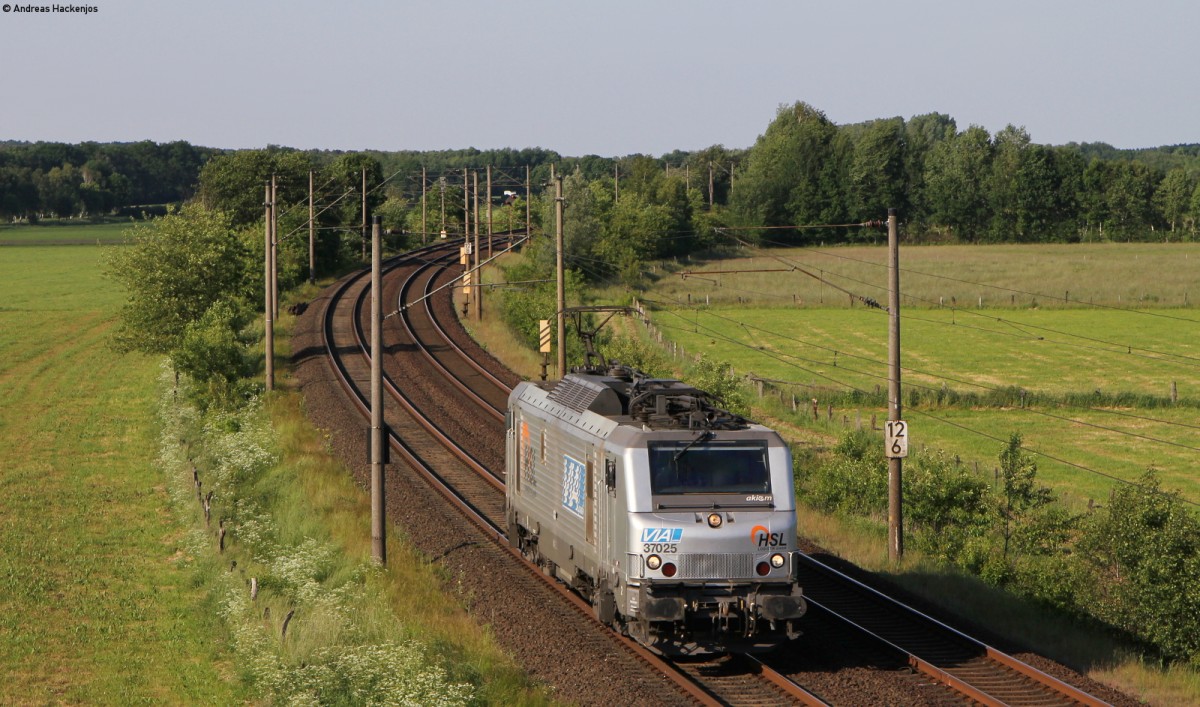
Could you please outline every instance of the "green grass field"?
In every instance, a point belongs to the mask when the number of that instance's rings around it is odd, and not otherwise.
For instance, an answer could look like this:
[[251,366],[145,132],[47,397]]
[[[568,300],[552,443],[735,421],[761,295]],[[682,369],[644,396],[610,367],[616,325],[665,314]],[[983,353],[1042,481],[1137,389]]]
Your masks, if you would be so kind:
[[[1200,482],[1190,470],[1200,443],[1200,343],[1200,311],[1184,307],[1200,274],[1200,250],[1192,244],[1100,244],[1065,246],[914,247],[902,250],[902,290],[938,284],[943,295],[929,289],[903,301],[901,330],[906,412],[914,445],[941,448],[988,473],[1009,434],[1020,431],[1028,448],[1051,456],[1036,456],[1041,477],[1075,503],[1105,499],[1117,478],[1132,481],[1153,466],[1167,487],[1200,504]],[[883,406],[837,407],[830,423],[826,401],[848,390],[887,391],[887,314],[860,304],[850,309],[848,296],[809,277],[789,272],[664,276],[645,297],[658,307],[653,322],[690,356],[701,354],[733,363],[737,372],[774,380],[785,400],[771,412],[787,418],[792,393],[805,402],[818,397],[821,413],[817,427],[831,435],[840,432],[844,420],[885,419]],[[884,281],[884,248],[829,248],[813,251],[758,251],[753,259],[684,265],[693,272],[781,267],[785,263],[826,265],[820,276],[886,302],[886,296],[864,284]],[[944,384],[957,393],[983,394],[1010,385],[1048,396],[1127,393],[1132,402],[1119,407],[1039,405],[1033,408],[943,407],[929,401]],[[1173,383],[1184,405],[1157,407],[1169,398]],[[800,417],[811,427],[811,407],[803,405]],[[1076,298],[1106,303],[1105,308],[1078,303]],[[985,292],[983,309],[969,292]],[[988,289],[966,284],[967,280],[993,285]],[[914,392],[926,401],[912,407]],[[1059,291],[1058,301],[1043,295]]]
[[101,223],[91,223],[87,221],[60,220],[37,225],[0,225],[0,245],[112,244],[122,242],[124,231],[132,226],[134,221],[108,221]]
[[[1098,244],[901,246],[901,289],[905,296],[903,307],[953,306],[992,309],[998,308],[1115,306],[1184,307],[1196,304],[1200,294],[1200,243],[1170,243]],[[886,247],[829,246],[812,248],[742,249],[739,259],[708,262],[694,259],[655,268],[654,295],[668,302],[686,303],[690,294],[693,303],[730,304],[755,304],[765,306],[849,307],[851,294],[887,302]],[[755,272],[719,273],[715,270],[738,270]]]
[[[107,340],[124,298],[115,281],[102,276],[104,247],[27,245],[0,250],[0,704],[229,704],[254,702],[289,693],[256,683],[258,669],[274,667],[272,656],[239,654],[246,631],[226,610],[230,596],[243,596],[242,576],[230,572],[229,557],[241,560],[240,573],[274,559],[248,557],[236,527],[226,553],[219,556],[191,492],[191,474],[163,451],[183,443],[173,435],[161,441],[156,406],[164,395],[158,359],[112,353]],[[339,578],[362,576],[336,589],[355,599],[369,638],[406,644],[417,638],[455,682],[470,682],[480,704],[545,704],[550,701],[463,607],[461,598],[446,590],[437,567],[395,537],[389,545],[393,562],[384,573],[361,572],[369,553],[370,514],[366,496],[329,452],[327,435],[309,424],[285,367],[270,405],[282,461],[270,471],[271,526],[295,542],[322,542],[336,555]],[[323,625],[320,612],[301,611],[291,626],[289,650],[302,638],[321,651],[334,645],[342,624]],[[273,626],[255,613],[249,625],[277,636],[288,605],[279,604]],[[277,354],[286,358],[286,327],[293,319],[285,314]],[[274,594],[265,587],[259,601],[270,602]],[[180,485],[189,504],[179,505]],[[292,668],[304,671],[303,655]]]
[[154,415],[158,362],[139,356],[117,356],[106,345],[122,297],[114,285],[100,276],[100,247],[0,247],[0,474],[0,682],[5,703],[226,703],[243,699],[223,647],[224,640],[203,590],[190,585],[189,575],[175,569],[180,530],[169,511],[164,479],[155,465],[157,445]]

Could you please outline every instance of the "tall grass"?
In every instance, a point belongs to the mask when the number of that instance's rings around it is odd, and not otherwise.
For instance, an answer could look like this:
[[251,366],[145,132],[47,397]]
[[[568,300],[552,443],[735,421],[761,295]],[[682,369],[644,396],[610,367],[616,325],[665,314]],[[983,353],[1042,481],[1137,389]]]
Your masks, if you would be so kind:
[[[260,697],[275,702],[314,702],[340,704],[544,704],[546,700],[443,587],[446,578],[392,531],[388,568],[379,568],[370,560],[369,505],[348,471],[329,456],[326,437],[308,423],[292,382],[281,372],[278,393],[234,411],[212,409],[202,416],[190,402],[191,392],[165,388],[161,405],[163,466],[172,470],[176,505],[196,529],[188,554],[201,581],[208,586],[231,633],[240,673]],[[199,500],[213,492],[212,519],[204,523]],[[191,469],[198,468],[203,494],[197,495]],[[220,550],[219,528],[225,528],[225,551]],[[292,319],[286,314],[281,323],[284,332]],[[287,357],[285,336],[279,354]],[[259,591],[251,597],[251,580]]]
[[[446,671],[421,643],[404,635],[397,621],[387,625],[360,623],[361,609],[372,600],[363,590],[368,575],[376,571],[364,557],[344,557],[319,524],[297,515],[275,515],[276,505],[287,498],[270,422],[261,407],[253,402],[239,411],[212,414],[206,419],[186,401],[191,391],[174,389],[172,372],[164,369],[160,407],[161,432],[160,464],[171,476],[171,491],[177,512],[193,516],[204,488],[195,486],[193,467],[216,498],[214,518],[191,534],[188,559],[204,566],[222,617],[230,627],[241,673],[271,701],[338,703],[467,703],[473,691],[467,684],[449,680]],[[211,567],[227,562],[234,571],[211,574]],[[212,527],[230,531],[212,544]]]

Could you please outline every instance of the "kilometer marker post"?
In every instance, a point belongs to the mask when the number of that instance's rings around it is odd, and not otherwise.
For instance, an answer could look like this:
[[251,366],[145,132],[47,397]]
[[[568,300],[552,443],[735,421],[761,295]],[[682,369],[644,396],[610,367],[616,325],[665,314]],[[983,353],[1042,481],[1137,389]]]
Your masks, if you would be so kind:
[[[906,427],[902,422],[901,392],[899,296],[899,257],[897,215],[896,209],[889,207],[887,220],[889,252],[888,270],[889,284],[889,364],[888,427],[889,433],[899,429],[907,433]],[[902,468],[902,455],[892,453],[892,446],[885,447],[885,454],[888,458],[888,545],[889,559],[894,562],[903,557]]]

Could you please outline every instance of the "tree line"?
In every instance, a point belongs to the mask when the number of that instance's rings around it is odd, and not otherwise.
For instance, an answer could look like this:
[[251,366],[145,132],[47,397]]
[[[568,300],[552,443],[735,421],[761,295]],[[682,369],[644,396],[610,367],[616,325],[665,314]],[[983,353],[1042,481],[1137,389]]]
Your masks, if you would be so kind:
[[[800,103],[782,109],[746,155],[730,205],[732,213],[745,224],[772,226],[853,223],[881,218],[889,207],[898,208],[912,238],[961,242],[1025,242],[1194,238],[1200,210],[1200,144],[1142,150],[1118,150],[1104,144],[1051,146],[1034,144],[1025,129],[1010,125],[994,134],[974,124],[961,131],[952,117],[938,113],[838,126],[811,105]],[[852,239],[860,234],[847,230],[845,237]]]
[[[603,212],[609,208],[603,195],[612,193],[612,207],[621,207],[621,193],[650,207],[673,210],[670,228],[722,225],[784,227],[868,222],[882,217],[890,207],[898,208],[909,238],[955,242],[1020,242],[1194,238],[1200,214],[1200,144],[1123,151],[1102,143],[1049,146],[1034,143],[1024,129],[1010,125],[994,134],[974,124],[961,131],[952,117],[937,113],[838,126],[811,105],[800,102],[781,108],[754,145],[744,151],[716,145],[701,150],[618,157],[566,156],[544,148],[477,150],[338,152],[270,147],[265,150],[228,151],[185,143],[0,143],[0,218],[11,220],[114,214],[131,207],[180,203],[199,193],[204,169],[216,158],[222,168],[271,163],[282,170],[289,196],[307,183],[307,172],[354,164],[368,168],[374,186],[389,182],[370,197],[396,230],[414,230],[422,167],[427,175],[426,192],[438,200],[437,221],[440,230],[442,198],[452,206],[447,213],[450,228],[460,228],[461,170],[490,166],[510,180],[490,196],[500,202],[499,189],[508,188],[528,198],[520,178],[528,166],[533,193],[545,194],[552,169],[588,185],[586,200]],[[206,190],[237,201],[236,214],[244,218],[257,198],[252,189],[236,197],[227,191],[244,185],[228,179]],[[823,240],[875,238],[875,232],[849,228],[820,234]],[[681,216],[680,198],[709,216],[697,223]],[[662,251],[661,244],[636,240],[631,249],[641,255]],[[783,239],[803,243],[802,231],[782,232]],[[594,207],[575,199],[581,211]]]
[[160,144],[149,141],[133,143],[94,143],[69,144],[48,142],[28,143],[10,142],[0,143],[0,219],[36,222],[41,218],[109,215],[133,207],[182,202],[194,194],[200,168],[221,150],[197,146],[181,141]]

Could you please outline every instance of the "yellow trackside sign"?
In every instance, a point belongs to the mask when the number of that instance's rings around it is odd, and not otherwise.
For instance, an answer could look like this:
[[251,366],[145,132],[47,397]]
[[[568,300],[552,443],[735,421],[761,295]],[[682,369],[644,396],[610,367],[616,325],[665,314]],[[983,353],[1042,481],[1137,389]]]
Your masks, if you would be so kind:
[[539,330],[540,346],[539,351],[543,353],[551,353],[551,330],[549,320],[540,320]]

